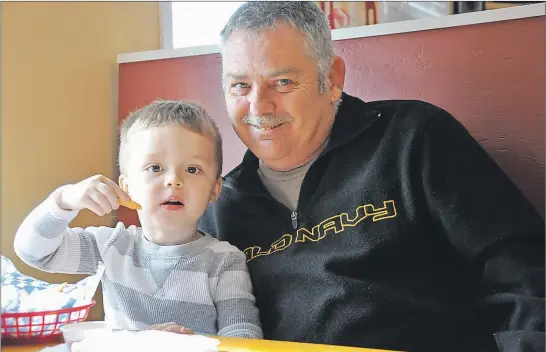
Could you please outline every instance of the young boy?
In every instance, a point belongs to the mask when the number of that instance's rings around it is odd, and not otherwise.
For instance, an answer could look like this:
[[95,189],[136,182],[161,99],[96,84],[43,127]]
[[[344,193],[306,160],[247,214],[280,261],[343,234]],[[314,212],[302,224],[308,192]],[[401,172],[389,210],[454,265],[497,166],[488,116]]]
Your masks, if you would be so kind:
[[[93,274],[99,262],[103,262],[106,268],[102,281],[104,297],[105,319],[117,329],[147,329],[157,324],[185,327],[184,331],[223,336],[262,338],[262,332],[244,254],[234,247],[197,230],[197,225],[209,202],[216,201],[221,191],[222,143],[218,129],[205,110],[198,105],[176,101],[156,101],[130,115],[121,125],[119,157],[120,172],[119,185],[104,176],[93,176],[78,183],[59,187],[24,220],[17,232],[14,243],[16,253],[27,264],[48,272]],[[115,228],[105,227],[69,228],[69,224],[81,210],[86,208],[101,216],[119,208],[120,203],[132,200],[142,205],[138,211],[141,227],[132,226],[126,227],[120,221]]]

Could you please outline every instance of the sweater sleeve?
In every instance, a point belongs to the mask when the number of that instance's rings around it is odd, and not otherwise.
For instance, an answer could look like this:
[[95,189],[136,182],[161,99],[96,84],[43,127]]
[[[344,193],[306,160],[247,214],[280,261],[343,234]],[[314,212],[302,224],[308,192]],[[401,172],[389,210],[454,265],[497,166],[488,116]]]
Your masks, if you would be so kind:
[[230,253],[226,258],[219,272],[216,294],[214,298],[214,302],[217,309],[218,321],[218,336],[250,338],[262,338],[263,335],[260,323],[258,310],[255,304],[255,298],[252,291],[252,285],[246,262],[246,257],[241,251]]
[[427,121],[424,130],[424,154],[421,167],[422,185],[429,212],[450,243],[470,265],[481,282],[476,289],[475,310],[483,320],[483,327],[491,333],[500,351],[544,351],[545,305],[545,250],[545,222],[529,202],[507,176],[459,122],[443,111]]
[[55,197],[60,188],[55,191],[26,217],[18,229],[14,241],[14,250],[21,260],[32,267],[48,272],[74,274],[94,274],[101,260],[101,249],[106,243],[113,232],[113,228],[105,227],[71,228],[67,225],[78,215],[78,211],[67,211],[60,208],[55,201]]

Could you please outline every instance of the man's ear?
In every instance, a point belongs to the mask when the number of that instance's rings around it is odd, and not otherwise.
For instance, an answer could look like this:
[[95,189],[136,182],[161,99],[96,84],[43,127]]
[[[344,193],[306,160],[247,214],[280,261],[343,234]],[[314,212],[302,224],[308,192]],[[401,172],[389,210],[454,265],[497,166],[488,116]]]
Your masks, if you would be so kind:
[[223,181],[221,177],[218,177],[218,178],[214,186],[211,196],[209,200],[209,203],[213,203],[217,201],[220,195],[223,183]]
[[120,187],[124,191],[128,194],[129,194],[128,187],[127,177],[123,174],[120,174],[119,178],[118,179],[118,183]]
[[330,100],[332,104],[333,103],[337,102],[341,97],[343,91],[346,67],[343,58],[340,56],[334,56],[332,63],[332,65],[328,79],[329,83]]

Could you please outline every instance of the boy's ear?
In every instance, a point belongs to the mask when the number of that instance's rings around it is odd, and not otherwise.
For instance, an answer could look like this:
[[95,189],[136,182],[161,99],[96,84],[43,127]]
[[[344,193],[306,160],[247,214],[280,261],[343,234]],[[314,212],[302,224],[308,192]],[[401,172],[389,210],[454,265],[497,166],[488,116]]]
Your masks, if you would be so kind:
[[211,196],[209,200],[209,203],[213,203],[217,201],[220,195],[223,183],[222,177],[218,177],[214,186]]
[[128,194],[128,184],[126,176],[122,174],[121,173],[118,179],[118,183],[120,187],[124,191]]

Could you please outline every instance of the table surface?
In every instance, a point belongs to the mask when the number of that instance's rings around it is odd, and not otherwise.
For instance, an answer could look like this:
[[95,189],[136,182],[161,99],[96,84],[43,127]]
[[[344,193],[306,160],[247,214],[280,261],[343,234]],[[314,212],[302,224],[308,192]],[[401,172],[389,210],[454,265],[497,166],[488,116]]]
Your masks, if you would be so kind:
[[[312,344],[278,341],[260,340],[236,338],[216,337],[220,342],[219,351],[222,352],[296,352],[387,352],[386,350],[382,350],[363,348]],[[2,352],[37,352],[45,348],[60,344],[63,341],[56,341],[44,343],[19,345],[12,344],[3,340],[2,343]]]

